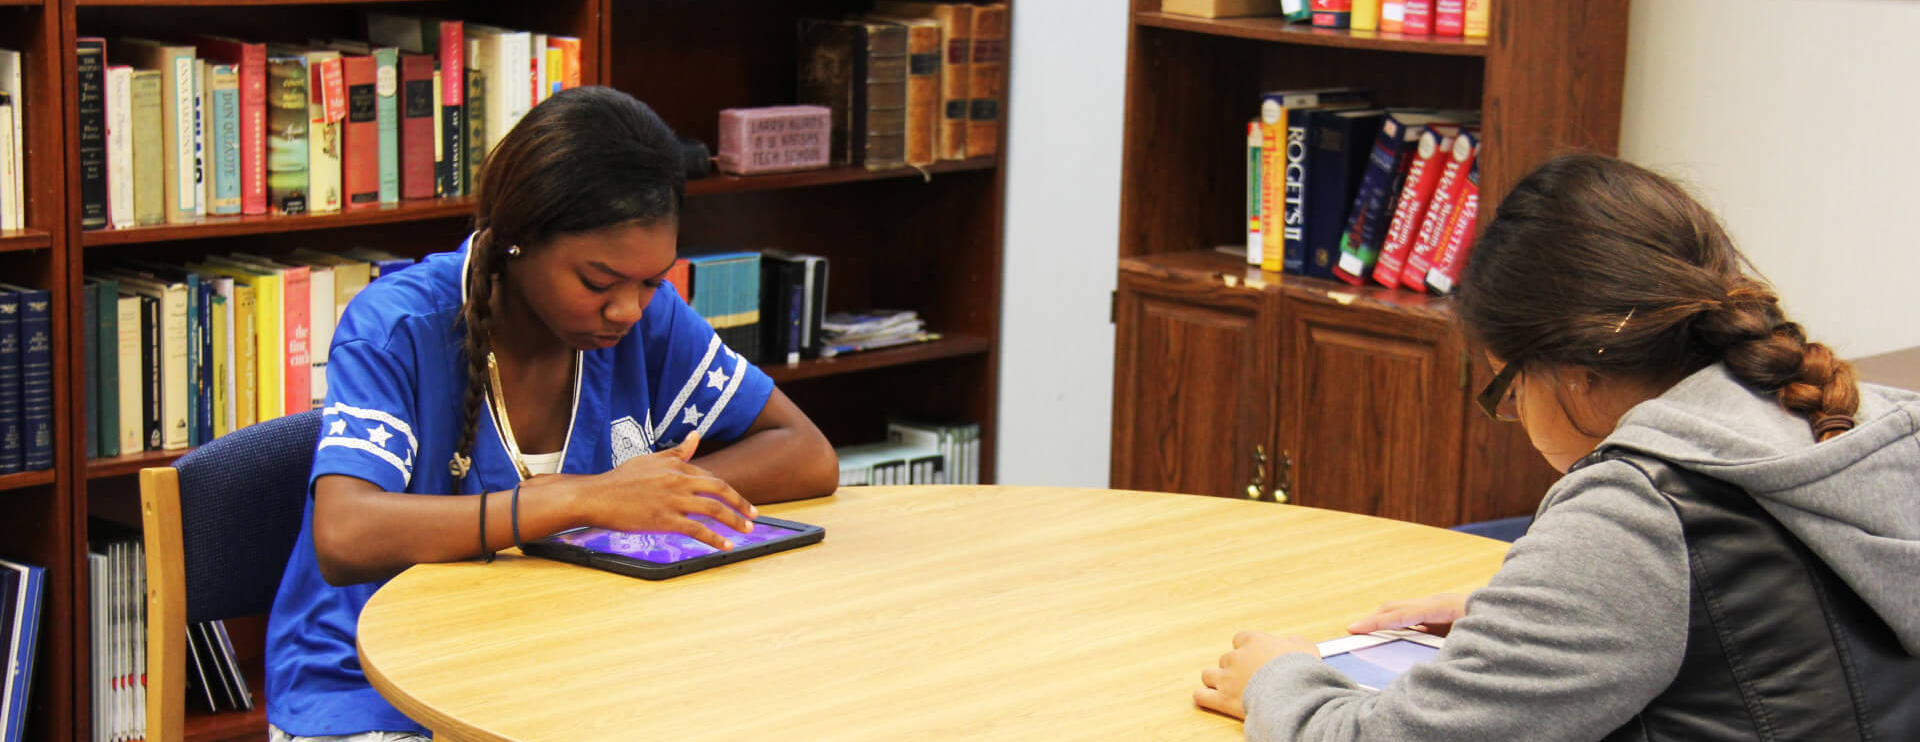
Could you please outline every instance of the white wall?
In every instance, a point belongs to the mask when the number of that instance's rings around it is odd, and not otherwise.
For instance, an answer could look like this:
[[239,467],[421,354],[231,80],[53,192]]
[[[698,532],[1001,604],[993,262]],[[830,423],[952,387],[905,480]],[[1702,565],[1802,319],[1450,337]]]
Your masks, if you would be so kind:
[[[1920,81],[1920,3],[1912,0],[1633,0],[1621,145],[1623,156],[1684,180],[1725,220],[1738,243],[1780,291],[1789,313],[1849,358],[1920,344],[1920,291],[1911,287],[1920,270]],[[1113,334],[1107,309],[1115,279],[1127,6],[1126,0],[1030,0],[1015,4],[1010,96],[998,462],[1001,483],[1101,486],[1107,482],[1111,413]]]
[[1903,0],[1635,0],[1631,16],[1621,155],[1687,182],[1722,218],[1745,253],[1777,287],[1788,313],[1846,358],[1920,345],[1920,293],[1913,286],[1920,269],[1920,141],[1914,135],[1920,120],[1920,3]]
[[1116,283],[1121,133],[1128,6],[1126,0],[1030,0],[1013,4],[1005,237],[997,470],[999,483],[1104,487],[1108,481],[1114,332],[1109,320],[1109,296]]

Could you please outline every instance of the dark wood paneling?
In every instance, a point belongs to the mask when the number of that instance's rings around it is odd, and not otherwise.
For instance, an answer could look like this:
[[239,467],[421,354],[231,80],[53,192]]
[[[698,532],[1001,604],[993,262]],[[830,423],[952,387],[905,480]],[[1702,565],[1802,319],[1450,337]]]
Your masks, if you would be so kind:
[[1483,109],[1485,152],[1481,158],[1482,192],[1492,197],[1483,200],[1482,210],[1490,213],[1500,198],[1529,170],[1554,155],[1577,151],[1617,153],[1622,103],[1629,0],[1554,0],[1550,2],[1506,2],[1493,5],[1492,42],[1497,51],[1488,55]]
[[[1259,465],[1256,452],[1272,457],[1273,324],[1267,301],[1259,290],[1122,272],[1117,297],[1118,322],[1128,330],[1116,337],[1115,402],[1111,480],[1115,488],[1245,497]],[[1260,480],[1272,483],[1272,469],[1263,470]]]

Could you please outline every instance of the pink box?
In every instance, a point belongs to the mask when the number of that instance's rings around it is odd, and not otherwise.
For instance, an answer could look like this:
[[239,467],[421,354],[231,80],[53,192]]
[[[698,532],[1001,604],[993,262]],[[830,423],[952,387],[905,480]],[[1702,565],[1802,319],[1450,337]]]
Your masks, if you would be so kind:
[[739,175],[751,175],[817,169],[828,166],[831,137],[829,108],[821,106],[796,105],[725,109],[720,112],[717,163],[723,172]]

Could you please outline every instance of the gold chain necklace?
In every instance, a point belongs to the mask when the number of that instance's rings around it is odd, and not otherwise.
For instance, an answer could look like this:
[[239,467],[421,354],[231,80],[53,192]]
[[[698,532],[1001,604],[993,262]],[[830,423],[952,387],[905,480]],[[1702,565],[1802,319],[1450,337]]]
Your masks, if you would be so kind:
[[[501,381],[495,355],[490,351],[487,358],[487,364],[490,380],[489,396],[497,426],[507,452],[522,480],[530,479],[533,474],[523,461],[522,453],[514,435],[508,415],[503,393],[504,386]],[[576,352],[574,360],[575,365],[579,362],[579,356]]]

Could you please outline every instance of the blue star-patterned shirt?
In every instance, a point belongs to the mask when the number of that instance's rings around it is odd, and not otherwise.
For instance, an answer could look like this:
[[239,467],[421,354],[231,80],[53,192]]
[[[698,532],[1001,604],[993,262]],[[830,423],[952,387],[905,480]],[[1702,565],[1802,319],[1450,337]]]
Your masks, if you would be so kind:
[[[468,256],[465,244],[457,251],[429,256],[419,265],[377,280],[352,301],[336,329],[329,354],[327,396],[310,481],[331,473],[359,477],[388,491],[422,494],[470,494],[511,489],[519,478],[485,404],[479,416],[471,471],[456,490],[447,466],[460,432],[467,374],[459,318]],[[574,402],[559,472],[585,474],[602,473],[634,456],[672,447],[696,430],[709,440],[732,440],[746,433],[774,389],[770,378],[722,343],[708,323],[692,311],[670,285],[657,290],[633,329],[613,348],[582,352],[578,360]],[[334,588],[320,576],[312,540],[312,498],[270,616],[266,660],[268,722],[295,736],[343,735],[369,731],[427,731],[387,703],[365,680],[354,647],[359,611],[382,582]]]

